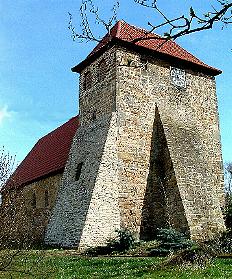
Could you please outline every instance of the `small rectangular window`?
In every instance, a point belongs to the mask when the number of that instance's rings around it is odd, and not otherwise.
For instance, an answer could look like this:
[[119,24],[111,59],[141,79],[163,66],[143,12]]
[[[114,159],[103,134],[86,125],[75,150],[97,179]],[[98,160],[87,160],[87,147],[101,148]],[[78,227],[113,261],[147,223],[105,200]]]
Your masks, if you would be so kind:
[[83,89],[86,90],[90,89],[92,85],[92,76],[90,71],[89,71],[85,73],[84,76]]
[[104,80],[106,75],[106,71],[107,67],[106,62],[104,59],[102,59],[99,64],[98,67],[98,81],[100,82]]
[[93,121],[96,120],[96,111],[93,111],[92,114],[92,119]]
[[147,58],[142,56],[140,59],[141,65],[142,63],[142,68],[143,70],[147,70],[148,68],[148,59]]
[[49,205],[49,197],[48,190],[45,190],[44,197],[44,201],[45,207],[48,207]]
[[78,164],[77,167],[76,171],[75,180],[78,181],[80,177],[83,164],[83,162],[82,162]]
[[32,199],[31,203],[32,201],[32,207],[35,208],[36,208],[36,196],[35,192],[33,192]]

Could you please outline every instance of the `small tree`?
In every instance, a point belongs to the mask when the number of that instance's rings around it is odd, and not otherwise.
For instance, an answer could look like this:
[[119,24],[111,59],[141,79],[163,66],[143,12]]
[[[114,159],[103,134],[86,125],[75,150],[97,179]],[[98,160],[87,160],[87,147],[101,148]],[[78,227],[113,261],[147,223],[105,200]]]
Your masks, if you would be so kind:
[[[31,221],[31,217],[28,213],[26,208],[24,202],[23,190],[14,178],[13,172],[15,171],[17,165],[16,162],[16,156],[12,155],[8,152],[6,152],[3,146],[0,152],[0,190],[4,192],[4,198],[0,207],[0,222],[1,226],[0,233],[0,274],[10,275],[12,279],[11,274],[16,271],[18,273],[25,274],[31,274],[27,271],[23,270],[14,270],[13,267],[16,256],[23,255],[23,249],[28,248],[33,241],[32,229],[30,229]],[[14,248],[13,250],[10,248]]]
[[16,156],[14,155],[10,155],[10,153],[5,151],[5,149],[3,145],[1,152],[0,150],[0,191],[2,188],[6,183],[8,179],[9,179],[16,167]]
[[3,146],[0,155],[0,189],[3,195],[3,199],[0,208],[0,223],[4,224],[0,231],[0,248],[2,249],[7,247],[11,247],[20,248],[27,246],[31,243],[32,236],[28,234],[30,234],[32,230],[27,228],[31,223],[31,217],[29,215],[25,206],[24,199],[23,190],[20,186],[14,172],[17,166],[16,161],[16,156],[7,152]]
[[225,186],[225,195],[226,200],[225,207],[225,219],[226,227],[230,229],[232,229],[232,162],[229,162],[225,164],[224,168]]
[[232,162],[229,162],[225,164],[224,169],[225,186],[225,190],[227,194],[231,195],[232,193]]

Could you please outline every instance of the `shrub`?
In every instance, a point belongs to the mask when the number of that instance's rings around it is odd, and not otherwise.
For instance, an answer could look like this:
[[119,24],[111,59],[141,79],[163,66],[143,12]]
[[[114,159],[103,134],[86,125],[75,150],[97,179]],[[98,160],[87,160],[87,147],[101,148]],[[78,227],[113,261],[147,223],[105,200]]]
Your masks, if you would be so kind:
[[118,251],[125,251],[129,249],[134,245],[135,239],[131,232],[129,230],[125,229],[121,230],[117,230],[118,236],[113,242],[113,247]]
[[229,230],[225,232],[220,239],[219,242],[220,247],[219,248],[219,254],[232,254],[232,231],[230,230]]
[[101,246],[90,248],[84,253],[87,255],[95,256],[100,255],[105,255],[110,254],[114,252],[122,252],[126,251],[131,248],[134,244],[135,240],[132,234],[129,230],[125,229],[121,229],[123,230],[116,230],[117,234],[117,235],[115,238],[111,239],[109,239],[106,245],[107,246]]
[[185,249],[190,248],[193,246],[194,242],[190,240],[183,234],[171,228],[167,229],[158,229],[157,231],[156,240],[160,243],[158,247],[159,248],[153,249],[150,251],[150,255],[157,256],[165,256],[171,253],[181,250]]
[[221,240],[218,238],[208,241],[200,243],[196,243],[188,238],[183,234],[172,229],[159,229],[156,237],[160,242],[159,247],[152,250],[152,255],[157,256],[164,256],[171,255],[164,263],[164,265],[170,265],[195,264],[199,266],[205,266],[211,259],[219,254],[221,244]]
[[232,195],[227,194],[226,197],[225,215],[225,222],[226,226],[228,229],[232,229]]

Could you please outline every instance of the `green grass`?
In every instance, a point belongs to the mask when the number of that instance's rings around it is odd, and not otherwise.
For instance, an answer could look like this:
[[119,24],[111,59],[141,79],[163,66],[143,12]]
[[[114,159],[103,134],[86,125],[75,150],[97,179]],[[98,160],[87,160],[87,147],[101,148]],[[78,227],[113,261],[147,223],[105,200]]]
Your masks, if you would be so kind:
[[[161,268],[158,264],[166,259],[156,258],[133,258],[117,257],[87,258],[81,257],[73,251],[58,250],[36,251],[31,250],[29,251],[21,251],[18,255],[14,257],[12,262],[9,266],[7,272],[0,272],[0,278],[3,279],[13,278],[17,279],[24,278],[59,278],[72,279],[76,278],[80,279],[89,278],[103,279],[112,278],[152,278],[181,278],[185,279],[221,278],[223,279],[232,278],[232,259],[216,259],[206,267],[202,269],[197,267],[178,267]],[[0,263],[9,260],[15,251],[0,251]]]

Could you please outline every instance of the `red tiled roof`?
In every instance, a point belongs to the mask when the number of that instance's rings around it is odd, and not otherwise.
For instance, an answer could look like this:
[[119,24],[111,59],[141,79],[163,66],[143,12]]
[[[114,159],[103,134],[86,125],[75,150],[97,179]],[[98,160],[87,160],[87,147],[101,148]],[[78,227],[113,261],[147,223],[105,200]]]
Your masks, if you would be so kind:
[[[87,58],[78,65],[71,69],[74,71],[79,71],[79,67],[81,70],[83,65],[87,63],[82,63],[87,61],[95,54],[101,50],[106,44],[115,39],[118,41],[129,43],[132,47],[132,45],[146,49],[166,56],[167,57],[172,57],[195,65],[210,71],[216,75],[221,73],[221,71],[210,66],[206,64],[184,49],[172,40],[165,41],[165,39],[158,35],[153,33],[151,33],[146,30],[130,25],[124,21],[118,21],[111,30],[109,35],[108,33],[87,57]],[[143,38],[143,40],[135,41],[139,38]]]
[[[34,181],[38,180],[50,174],[59,172],[63,170],[67,161],[69,152],[72,142],[74,136],[79,125],[78,115],[68,121],[45,136],[40,139],[21,163],[14,173],[11,181],[13,181],[16,187],[27,184]],[[11,183],[6,185],[5,190],[12,186]]]

